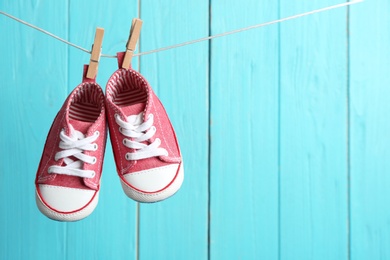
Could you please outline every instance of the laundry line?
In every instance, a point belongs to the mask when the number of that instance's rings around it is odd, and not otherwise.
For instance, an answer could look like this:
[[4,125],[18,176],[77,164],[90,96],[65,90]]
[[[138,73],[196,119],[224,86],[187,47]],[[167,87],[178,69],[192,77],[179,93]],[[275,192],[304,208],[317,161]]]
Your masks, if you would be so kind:
[[[135,54],[132,56],[141,56],[159,52],[181,47],[205,41],[211,40],[217,38],[226,36],[266,26],[286,21],[291,20],[305,16],[330,10],[348,6],[358,3],[363,2],[363,0],[354,0],[351,1],[326,7],[303,13],[271,21],[242,28],[222,33],[201,38],[193,40],[156,49]],[[1,14],[18,22],[30,27],[73,47],[90,54],[91,51],[68,41],[39,27],[22,20],[0,10],[0,14]],[[110,58],[116,58],[116,55],[112,55],[102,54],[101,57]]]

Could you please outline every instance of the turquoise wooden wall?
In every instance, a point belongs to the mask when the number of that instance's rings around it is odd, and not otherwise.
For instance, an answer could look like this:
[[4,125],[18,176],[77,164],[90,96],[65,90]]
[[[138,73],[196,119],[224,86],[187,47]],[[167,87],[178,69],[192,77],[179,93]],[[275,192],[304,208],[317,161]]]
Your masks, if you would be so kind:
[[[156,204],[137,204],[124,196],[116,173],[109,140],[107,146],[99,206],[89,218],[75,223],[63,223],[52,221],[41,215],[35,205],[34,180],[45,139],[53,119],[68,94],[80,82],[83,64],[88,63],[89,55],[0,15],[0,150],[0,259],[310,259],[390,259],[390,121],[388,117],[390,110],[390,2],[386,0],[367,0],[354,6],[330,11],[198,44],[145,56],[135,60],[133,65],[147,78],[166,107],[177,132],[185,162],[185,181],[179,193],[167,200]],[[32,23],[89,49],[97,26],[106,28],[103,53],[112,54],[124,50],[132,18],[139,17],[144,20],[140,45],[141,52],[292,15],[339,3],[335,0],[294,1],[288,0],[215,0],[189,1],[137,0],[97,1],[1,0],[0,9]],[[117,67],[115,59],[101,58],[97,81],[104,88],[108,78]]]

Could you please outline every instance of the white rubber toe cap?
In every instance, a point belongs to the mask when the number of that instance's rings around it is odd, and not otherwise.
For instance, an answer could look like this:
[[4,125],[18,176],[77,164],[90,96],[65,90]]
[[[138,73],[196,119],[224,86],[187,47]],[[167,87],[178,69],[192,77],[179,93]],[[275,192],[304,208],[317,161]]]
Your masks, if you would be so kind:
[[176,176],[178,170],[179,164],[171,164],[171,165],[150,169],[132,173],[124,175],[124,179],[132,186],[137,189],[143,192],[156,192],[161,190],[168,186]]
[[87,205],[92,199],[96,191],[92,190],[80,189],[64,187],[48,185],[39,185],[40,195],[41,197],[48,206],[54,210],[60,212],[73,212],[79,210]]
[[36,202],[39,210],[45,215],[53,220],[64,221],[78,221],[90,215],[97,206],[99,197],[99,191],[71,188],[40,184],[37,188],[36,193]]
[[178,164],[173,164],[166,166],[145,170],[124,175],[121,181],[122,187],[127,196],[137,201],[150,203],[163,200],[171,196],[179,190],[182,184],[184,177],[183,163]]

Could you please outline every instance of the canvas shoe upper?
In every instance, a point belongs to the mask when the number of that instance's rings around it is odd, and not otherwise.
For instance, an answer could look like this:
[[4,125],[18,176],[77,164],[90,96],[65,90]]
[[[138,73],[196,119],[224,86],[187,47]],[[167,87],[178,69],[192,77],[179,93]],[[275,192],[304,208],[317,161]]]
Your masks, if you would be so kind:
[[[109,79],[106,89],[106,101],[107,115],[111,140],[118,174],[124,191],[130,198],[140,202],[154,202],[162,200],[171,196],[180,188],[184,177],[182,161],[178,144],[174,130],[163,106],[144,77],[133,69],[127,69],[119,68]],[[123,59],[123,53],[118,53],[118,63],[121,64]]]
[[86,67],[85,65],[83,82],[74,89],[68,97],[54,120],[47,138],[35,180],[36,188],[36,200],[39,210],[48,217],[60,221],[76,221],[88,216],[94,209],[98,202],[100,183],[106,140],[106,124],[104,95],[100,86],[93,80],[85,78]]

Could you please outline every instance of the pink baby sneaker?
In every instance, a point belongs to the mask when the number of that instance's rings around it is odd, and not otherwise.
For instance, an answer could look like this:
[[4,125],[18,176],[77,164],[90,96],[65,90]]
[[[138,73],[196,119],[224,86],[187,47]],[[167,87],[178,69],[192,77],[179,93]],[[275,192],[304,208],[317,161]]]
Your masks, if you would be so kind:
[[[106,107],[111,141],[113,148],[117,171],[124,191],[130,198],[140,202],[155,202],[163,200],[173,195],[181,186],[184,176],[183,165],[177,140],[172,126],[165,110],[161,103],[146,80],[142,75],[131,69],[118,69],[109,79],[106,90]],[[123,53],[118,53],[118,63],[122,65]]]
[[[35,180],[36,190],[36,202],[40,211],[49,218],[60,221],[77,221],[90,215],[98,203],[100,183],[106,140],[105,99],[101,87],[94,81],[84,77],[83,82],[74,89],[65,102],[55,119],[48,134],[44,149]],[[87,69],[85,65],[84,74]]]

